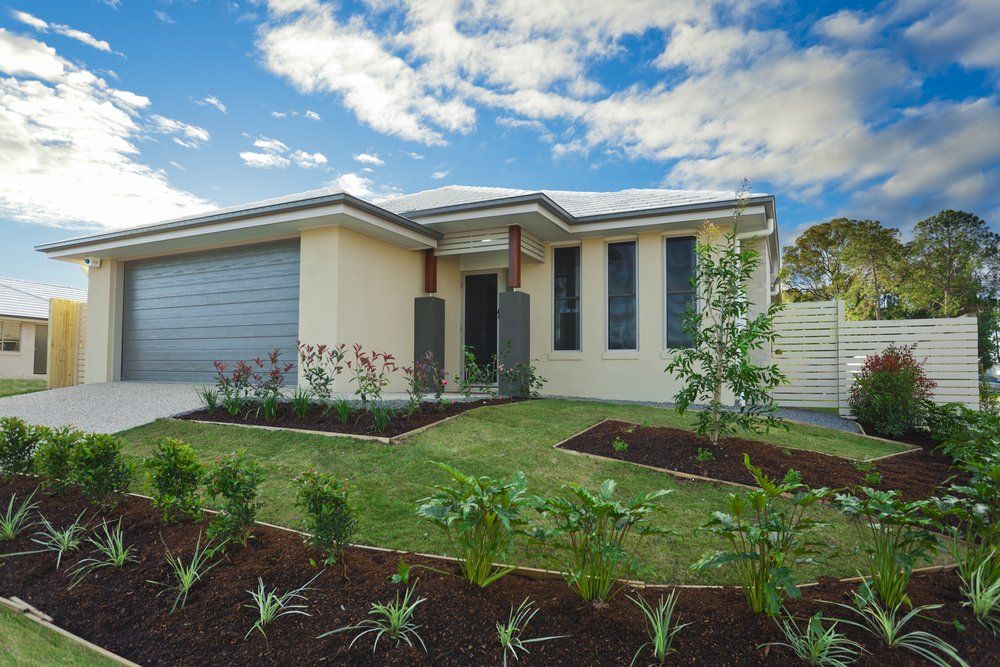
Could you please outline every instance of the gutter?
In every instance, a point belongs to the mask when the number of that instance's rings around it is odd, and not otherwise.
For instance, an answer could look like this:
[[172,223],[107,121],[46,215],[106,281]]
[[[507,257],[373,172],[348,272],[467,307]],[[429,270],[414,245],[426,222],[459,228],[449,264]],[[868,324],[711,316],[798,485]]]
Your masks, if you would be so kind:
[[[773,217],[766,217],[766,225],[764,229],[749,232],[737,233],[736,239],[740,241],[765,237],[769,237],[775,234],[776,225]],[[771,260],[768,264],[768,282],[770,283],[769,290],[770,296],[775,297],[780,291],[780,285],[775,281],[771,279],[771,274],[777,275],[777,271],[772,271],[776,262],[775,259],[778,255],[773,251]],[[777,242],[773,245],[777,246]]]
[[274,213],[281,213],[312,209],[342,203],[419,233],[433,240],[439,240],[443,237],[442,233],[400,215],[393,213],[347,193],[337,193],[313,198],[221,213],[211,213],[201,216],[154,224],[138,228],[117,231],[36,245],[34,249],[41,252],[60,250],[89,245],[96,242],[128,238],[134,238],[170,230],[194,228],[216,223],[251,218]]

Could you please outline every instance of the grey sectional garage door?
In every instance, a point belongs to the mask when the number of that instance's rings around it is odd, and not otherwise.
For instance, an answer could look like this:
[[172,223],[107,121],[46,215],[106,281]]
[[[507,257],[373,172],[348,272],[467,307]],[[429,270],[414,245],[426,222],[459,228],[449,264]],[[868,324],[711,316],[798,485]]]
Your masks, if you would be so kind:
[[284,361],[294,362],[298,327],[299,267],[299,242],[295,240],[135,261],[125,263],[124,280],[122,351],[122,379],[175,382],[211,382],[215,377],[212,361],[219,360],[230,362],[265,355],[276,346],[282,350]]

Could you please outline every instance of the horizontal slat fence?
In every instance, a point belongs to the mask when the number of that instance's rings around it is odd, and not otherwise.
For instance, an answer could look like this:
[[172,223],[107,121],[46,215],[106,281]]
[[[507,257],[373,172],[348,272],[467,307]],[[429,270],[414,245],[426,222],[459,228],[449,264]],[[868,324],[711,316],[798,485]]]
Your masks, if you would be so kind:
[[847,401],[854,376],[862,367],[867,356],[881,352],[889,345],[915,345],[914,354],[922,362],[927,376],[936,383],[933,399],[940,403],[957,401],[974,408],[979,406],[978,386],[977,319],[972,317],[902,320],[860,321],[845,321],[843,301],[790,303],[774,321],[778,337],[772,357],[789,381],[774,391],[774,397],[781,406],[838,408],[841,415],[849,415]]

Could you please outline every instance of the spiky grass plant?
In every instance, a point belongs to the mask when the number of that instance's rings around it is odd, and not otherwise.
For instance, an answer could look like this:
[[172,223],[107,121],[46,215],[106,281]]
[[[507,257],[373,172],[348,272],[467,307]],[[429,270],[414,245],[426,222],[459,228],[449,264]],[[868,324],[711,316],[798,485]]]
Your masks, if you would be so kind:
[[258,615],[257,620],[245,635],[245,639],[255,630],[259,631],[267,641],[267,634],[265,628],[282,616],[291,615],[298,615],[311,616],[306,610],[308,606],[308,600],[304,593],[311,589],[311,585],[322,572],[312,578],[304,585],[296,589],[280,594],[274,589],[267,591],[262,578],[258,578],[258,588],[254,591],[247,591],[253,599],[253,604],[246,604],[245,607],[256,610]]
[[[962,595],[967,599],[961,604],[970,608],[978,621],[996,634],[1000,631],[1000,578],[992,578],[990,572],[993,567],[989,559],[984,561],[967,578],[963,577]],[[996,558],[995,552],[990,559]]]
[[810,618],[804,630],[799,627],[793,616],[789,613],[786,619],[775,619],[785,639],[785,642],[772,642],[762,645],[762,647],[776,646],[789,648],[802,662],[815,667],[846,667],[856,661],[865,650],[860,644],[851,640],[836,630],[837,621],[833,621],[829,627],[824,627],[822,610]]
[[0,516],[0,542],[15,540],[21,532],[33,526],[35,522],[31,520],[31,513],[37,507],[38,503],[32,502],[37,489],[19,504],[15,505],[17,494],[13,494],[10,498],[6,510]]
[[129,562],[135,562],[134,547],[125,545],[120,517],[114,528],[109,528],[109,524],[105,521],[100,528],[103,535],[87,538],[98,554],[80,561],[74,571],[70,588],[77,585],[87,576],[97,570],[107,567],[122,568]]
[[427,600],[422,597],[414,599],[417,582],[407,588],[402,600],[397,590],[395,601],[385,604],[373,603],[369,612],[370,617],[354,625],[341,628],[322,634],[320,638],[345,632],[358,631],[347,648],[352,648],[356,642],[368,634],[374,634],[373,653],[376,652],[379,641],[384,637],[395,642],[397,646],[404,642],[411,647],[415,647],[415,640],[427,653],[427,648],[418,632],[421,625],[415,623],[414,618],[417,607]]
[[900,616],[901,603],[890,608],[882,606],[879,600],[873,597],[868,598],[855,594],[855,606],[835,603],[835,605],[849,611],[861,619],[858,621],[843,619],[839,621],[866,631],[882,640],[889,649],[904,649],[916,654],[928,662],[939,667],[950,667],[954,664],[963,667],[968,667],[968,663],[959,656],[955,648],[948,642],[928,632],[920,630],[905,631],[905,626],[919,616],[921,612],[935,610],[944,605],[938,604],[914,607],[904,615]]
[[43,548],[37,552],[53,551],[57,554],[56,570],[60,567],[62,557],[66,554],[78,551],[87,531],[87,526],[82,521],[85,510],[69,525],[61,530],[54,527],[44,516],[40,516],[40,522],[42,529],[36,533],[37,537],[33,537],[31,540]]
[[171,581],[163,582],[149,581],[149,583],[164,587],[163,593],[167,590],[176,591],[175,599],[170,613],[185,607],[190,590],[199,581],[222,560],[212,561],[218,551],[223,547],[224,543],[212,546],[210,540],[203,547],[201,541],[202,536],[200,532],[194,550],[187,564],[183,558],[171,553],[164,543],[166,551],[165,555],[166,561],[170,569]]
[[677,590],[673,590],[665,600],[660,597],[655,608],[642,598],[627,596],[633,603],[637,605],[644,615],[648,641],[638,648],[634,656],[631,665],[635,664],[643,650],[648,648],[656,664],[661,665],[665,664],[667,656],[677,651],[673,647],[673,642],[681,630],[689,624],[683,624],[677,625],[673,616],[677,598]]
[[507,667],[509,656],[518,661],[520,654],[529,654],[528,644],[543,642],[566,637],[569,635],[541,637],[526,639],[522,637],[538,610],[530,599],[525,598],[516,609],[512,606],[508,619],[506,623],[497,622],[496,626],[497,630],[498,640],[503,650],[503,666]]

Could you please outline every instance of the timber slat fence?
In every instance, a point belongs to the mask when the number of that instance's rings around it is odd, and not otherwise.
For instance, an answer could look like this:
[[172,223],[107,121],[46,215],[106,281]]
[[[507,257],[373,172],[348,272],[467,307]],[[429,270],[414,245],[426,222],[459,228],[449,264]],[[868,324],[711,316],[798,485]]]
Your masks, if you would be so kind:
[[927,376],[937,384],[933,399],[939,403],[960,402],[975,409],[979,407],[977,318],[968,317],[904,320],[846,321],[843,301],[789,303],[774,322],[779,338],[774,347],[773,358],[789,381],[773,392],[779,405],[794,407],[838,408],[841,415],[849,415],[847,401],[854,375],[860,370],[867,356],[881,352],[890,344],[905,345],[917,344],[913,354],[923,363]]

